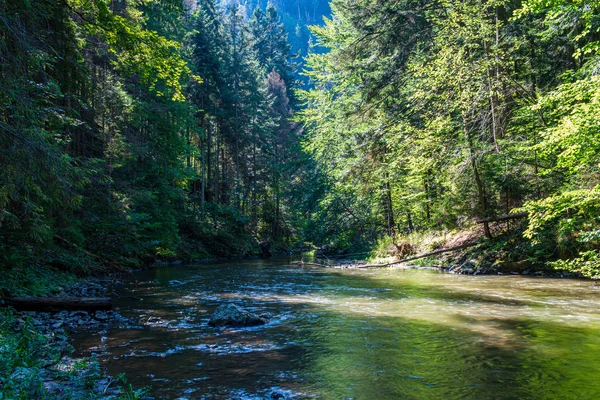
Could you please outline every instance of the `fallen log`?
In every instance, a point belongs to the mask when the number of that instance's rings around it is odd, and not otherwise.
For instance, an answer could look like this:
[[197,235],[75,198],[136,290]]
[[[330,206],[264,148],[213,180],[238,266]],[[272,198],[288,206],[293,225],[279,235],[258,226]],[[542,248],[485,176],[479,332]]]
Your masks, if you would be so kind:
[[20,311],[31,311],[50,312],[64,310],[74,310],[88,311],[109,310],[113,307],[111,298],[79,297],[64,298],[56,297],[4,297],[4,305],[12,307]]
[[476,246],[479,243],[467,243],[462,245],[456,246],[449,248],[435,250],[435,251],[411,257],[385,264],[373,264],[357,265],[354,267],[359,269],[366,268],[382,268],[407,262],[440,254],[448,252],[456,251],[470,247]]
[[371,253],[367,252],[361,252],[359,253],[352,253],[341,255],[331,255],[327,258],[339,259],[343,259],[347,257],[349,257],[361,255],[367,255]]
[[522,213],[517,213],[500,216],[493,216],[478,220],[475,222],[484,224],[484,233],[487,238],[492,239],[492,235],[489,226],[489,222],[495,222],[506,221],[514,219],[519,219],[524,218],[528,216],[528,212],[520,212]]
[[483,223],[496,222],[509,220],[514,219],[519,219],[524,218],[528,216],[528,212],[522,212],[520,213],[510,214],[499,216],[493,216],[475,221],[478,223]]

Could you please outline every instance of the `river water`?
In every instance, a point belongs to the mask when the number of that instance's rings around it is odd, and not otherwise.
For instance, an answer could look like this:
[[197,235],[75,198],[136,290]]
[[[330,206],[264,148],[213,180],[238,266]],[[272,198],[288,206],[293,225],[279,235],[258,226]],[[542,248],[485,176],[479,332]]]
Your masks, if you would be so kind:
[[[120,290],[114,304],[132,321],[98,332],[83,332],[76,336],[75,346],[81,354],[95,353],[111,375],[124,372],[135,387],[150,386],[156,399],[253,399],[272,398],[379,399],[600,399],[600,287],[589,281],[511,276],[465,276],[410,269],[336,270],[285,266],[290,260],[275,259],[169,267],[140,272]],[[275,316],[266,326],[243,329],[215,329],[206,324],[217,305],[232,302],[258,312],[269,312]]]

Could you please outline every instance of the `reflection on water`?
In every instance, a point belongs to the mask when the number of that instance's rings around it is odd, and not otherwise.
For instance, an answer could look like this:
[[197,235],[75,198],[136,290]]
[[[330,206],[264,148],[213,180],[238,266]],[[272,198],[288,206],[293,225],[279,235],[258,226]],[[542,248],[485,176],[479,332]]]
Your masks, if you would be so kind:
[[[76,337],[76,346],[83,354],[95,353],[111,374],[126,372],[130,382],[137,386],[151,385],[156,399],[280,398],[369,399],[600,399],[600,288],[587,281],[507,276],[468,277],[417,270],[329,270],[288,267],[283,260],[181,266],[141,272],[126,286],[114,304],[134,323],[99,332],[83,332]],[[266,326],[243,329],[214,329],[206,324],[216,306],[230,301],[259,312],[269,312],[275,316]]]

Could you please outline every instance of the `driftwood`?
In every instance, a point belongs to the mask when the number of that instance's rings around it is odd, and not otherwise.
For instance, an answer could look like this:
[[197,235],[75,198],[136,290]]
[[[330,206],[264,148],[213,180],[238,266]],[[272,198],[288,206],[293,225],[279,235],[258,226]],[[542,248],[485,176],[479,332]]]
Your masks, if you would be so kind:
[[111,298],[77,297],[64,298],[56,297],[4,297],[4,305],[13,307],[17,310],[26,311],[39,311],[50,312],[64,310],[79,310],[86,311],[109,310],[113,307]]
[[448,252],[455,251],[475,246],[479,243],[467,243],[462,245],[456,246],[449,248],[439,249],[432,252],[427,253],[411,257],[385,264],[374,264],[356,265],[355,268],[382,268],[407,262],[411,261]]
[[492,238],[491,232],[489,228],[489,222],[495,222],[506,221],[514,219],[519,219],[524,218],[528,216],[528,212],[520,212],[522,213],[509,214],[501,216],[493,216],[478,220],[477,223],[481,223],[484,224],[484,232],[486,237],[490,239]]
[[327,257],[329,258],[338,259],[342,259],[348,257],[356,256],[360,255],[364,255],[371,254],[368,252],[362,252],[358,253],[352,253],[340,255],[331,255]]

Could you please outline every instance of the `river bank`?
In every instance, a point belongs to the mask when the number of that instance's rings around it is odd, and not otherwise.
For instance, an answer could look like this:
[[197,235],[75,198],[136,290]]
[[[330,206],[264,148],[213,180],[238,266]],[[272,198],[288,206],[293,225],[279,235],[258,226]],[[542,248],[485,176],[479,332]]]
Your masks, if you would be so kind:
[[331,264],[324,264],[325,260],[316,259],[315,262],[310,262],[298,261],[294,265],[312,267],[339,269],[374,269],[378,268],[401,269],[430,270],[453,274],[464,275],[511,275],[534,276],[552,278],[573,278],[590,279],[580,274],[567,271],[556,271],[529,269],[524,270],[517,265],[513,270],[511,268],[513,264],[506,264],[501,267],[495,266],[491,266],[488,268],[476,267],[476,263],[472,260],[467,260],[460,263],[435,262],[411,263],[405,263],[392,259],[386,260],[386,263],[380,264],[370,264],[367,259],[353,260],[339,260],[335,263]]
[[[73,357],[73,334],[94,330],[102,332],[110,329],[127,327],[134,323],[131,319],[122,316],[118,309],[103,311],[67,311],[53,312],[19,311],[5,306],[0,309],[0,340],[2,365],[0,372],[0,399],[27,398],[40,398],[62,400],[74,400],[83,398],[130,399],[152,399],[146,396],[147,388],[132,388],[124,375],[110,376],[99,365],[93,353],[90,357]],[[119,297],[116,293],[133,274],[145,270],[160,269],[186,264],[205,264],[213,262],[224,262],[226,258],[211,257],[191,260],[176,259],[152,262],[137,270],[107,271],[103,276],[82,278],[52,270],[39,269],[39,275],[25,279],[9,288],[13,293],[24,296],[43,296],[60,298]],[[12,294],[5,284],[0,299]],[[52,279],[52,274],[57,274],[57,279]]]
[[523,225],[512,226],[509,230],[506,226],[489,225],[487,236],[482,226],[474,225],[453,230],[441,229],[399,234],[394,237],[384,236],[367,252],[355,253],[355,249],[349,249],[336,252],[328,251],[317,252],[313,258],[304,258],[300,261],[311,263],[321,267],[348,268],[362,269],[367,268],[430,268],[449,273],[465,275],[510,275],[539,276],[555,278],[579,278],[594,279],[599,278],[592,268],[588,268],[586,260],[561,258],[559,253],[548,252],[541,244],[523,237]]
[[[124,399],[145,398],[146,389],[134,389],[127,381],[125,376],[109,376],[94,357],[73,357],[72,333],[88,330],[105,331],[112,327],[131,322],[116,310],[88,312],[84,311],[66,311],[54,312],[17,311],[4,307],[0,313],[1,360],[0,375],[0,392],[3,399],[30,398],[65,400],[88,398]],[[120,281],[105,279],[80,280],[63,286],[61,291],[47,294],[57,297],[96,297],[108,295]]]

